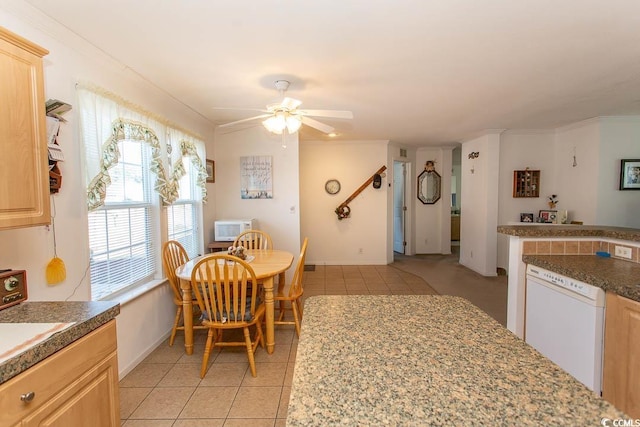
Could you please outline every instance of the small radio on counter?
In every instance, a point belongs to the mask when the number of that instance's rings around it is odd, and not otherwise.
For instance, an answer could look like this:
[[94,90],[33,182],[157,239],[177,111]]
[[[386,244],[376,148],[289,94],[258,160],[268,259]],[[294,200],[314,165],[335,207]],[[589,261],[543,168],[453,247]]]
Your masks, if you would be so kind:
[[19,303],[27,299],[27,292],[26,271],[22,270],[6,270],[0,272],[0,310]]

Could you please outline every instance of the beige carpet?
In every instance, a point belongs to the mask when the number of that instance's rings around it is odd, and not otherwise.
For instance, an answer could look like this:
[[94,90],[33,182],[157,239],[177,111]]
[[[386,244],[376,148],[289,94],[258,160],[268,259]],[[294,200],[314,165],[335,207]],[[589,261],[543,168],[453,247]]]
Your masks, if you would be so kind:
[[391,266],[403,271],[411,273],[423,278],[438,294],[459,296],[467,299],[505,326],[506,324],[507,282],[507,276],[487,277],[483,276],[463,266],[458,263],[459,256],[455,253],[450,255],[423,255],[407,256],[395,254],[395,261]]

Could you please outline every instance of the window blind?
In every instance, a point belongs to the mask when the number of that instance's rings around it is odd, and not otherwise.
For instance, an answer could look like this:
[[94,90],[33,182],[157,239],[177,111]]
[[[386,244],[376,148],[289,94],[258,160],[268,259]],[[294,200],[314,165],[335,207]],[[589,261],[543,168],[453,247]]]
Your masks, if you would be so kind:
[[179,199],[172,205],[167,208],[168,239],[180,242],[187,252],[190,259],[198,255],[199,241],[199,234],[198,230],[199,220],[199,215],[198,202],[195,195],[197,192],[195,187],[196,183],[196,174],[190,162],[186,161],[183,162],[186,174],[181,179],[179,185]]
[[155,219],[151,188],[152,179],[149,168],[149,149],[143,142],[123,140],[118,144],[122,160],[111,171],[111,184],[103,206],[89,214],[89,238],[91,258],[90,265],[92,292],[92,300],[100,299],[119,291],[149,281],[156,272],[155,256],[157,244],[153,236]]

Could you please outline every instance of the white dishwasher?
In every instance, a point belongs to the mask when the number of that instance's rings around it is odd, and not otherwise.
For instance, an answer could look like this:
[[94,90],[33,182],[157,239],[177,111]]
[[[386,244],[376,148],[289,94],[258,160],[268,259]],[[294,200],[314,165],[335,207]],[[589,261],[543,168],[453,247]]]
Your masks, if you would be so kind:
[[574,279],[528,264],[527,269],[525,318],[525,341],[599,395],[601,395],[604,321],[604,308],[605,294],[602,289]]

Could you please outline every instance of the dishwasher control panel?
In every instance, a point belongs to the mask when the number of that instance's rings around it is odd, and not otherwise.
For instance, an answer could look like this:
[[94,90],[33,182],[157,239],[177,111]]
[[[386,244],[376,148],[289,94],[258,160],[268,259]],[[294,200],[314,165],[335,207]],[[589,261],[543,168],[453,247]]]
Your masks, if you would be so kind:
[[527,267],[527,273],[529,276],[541,279],[554,285],[571,291],[579,294],[591,299],[596,300],[602,298],[599,294],[604,293],[602,289],[578,280],[529,264]]

